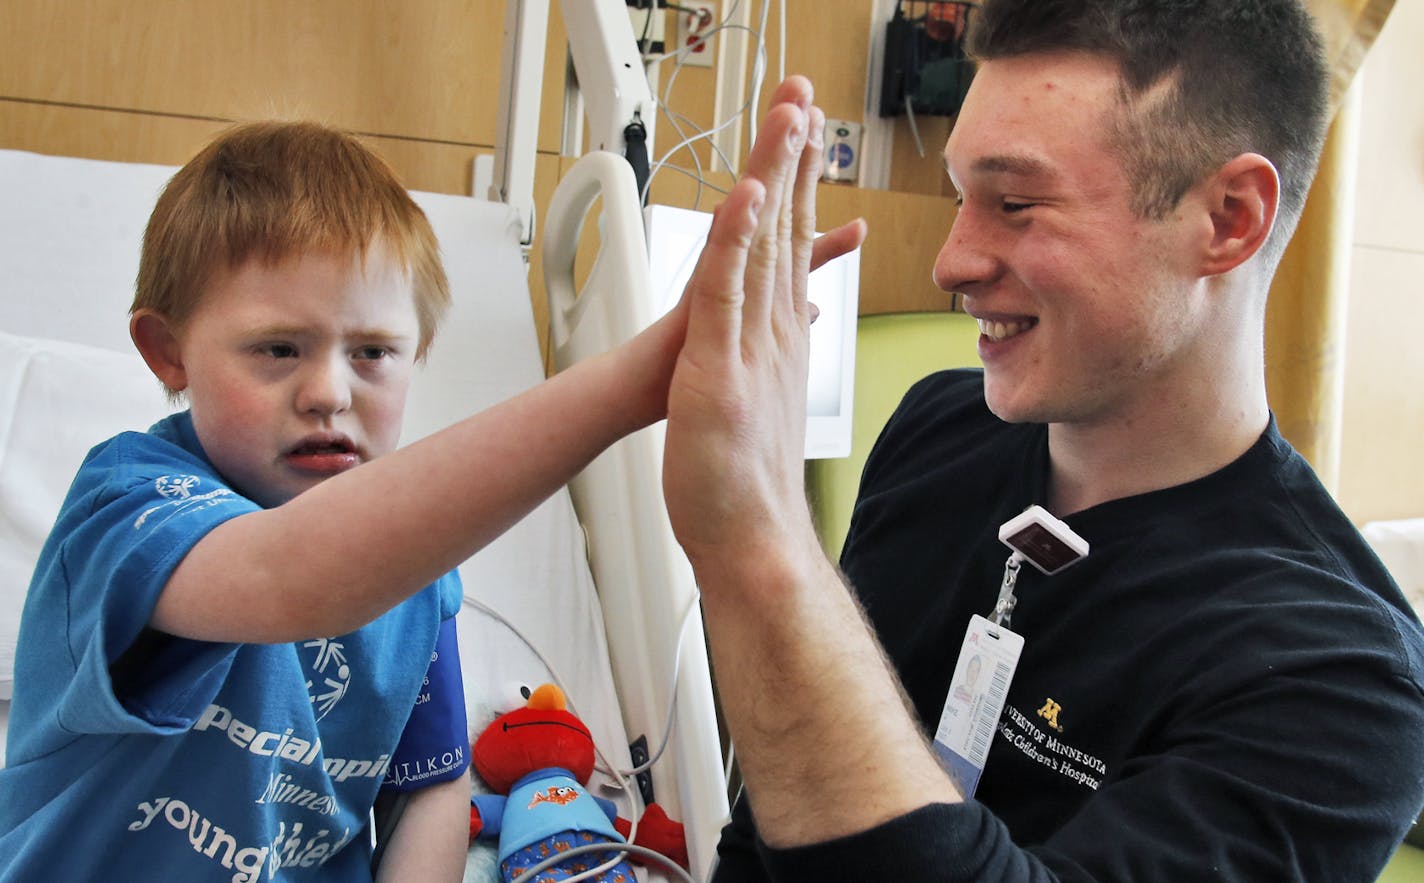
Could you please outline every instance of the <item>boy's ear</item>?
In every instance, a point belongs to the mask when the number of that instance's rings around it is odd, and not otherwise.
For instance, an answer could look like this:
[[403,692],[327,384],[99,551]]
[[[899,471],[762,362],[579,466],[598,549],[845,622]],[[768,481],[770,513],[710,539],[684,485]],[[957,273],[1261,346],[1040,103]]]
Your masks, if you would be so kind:
[[130,321],[130,335],[141,355],[154,375],[171,391],[176,393],[188,387],[176,329],[166,317],[152,310],[142,309],[133,314]]
[[1265,157],[1252,153],[1239,155],[1220,167],[1206,185],[1212,230],[1211,238],[1203,255],[1202,275],[1217,275],[1228,272],[1248,260],[1258,252],[1271,232],[1279,204],[1279,179],[1275,168]]

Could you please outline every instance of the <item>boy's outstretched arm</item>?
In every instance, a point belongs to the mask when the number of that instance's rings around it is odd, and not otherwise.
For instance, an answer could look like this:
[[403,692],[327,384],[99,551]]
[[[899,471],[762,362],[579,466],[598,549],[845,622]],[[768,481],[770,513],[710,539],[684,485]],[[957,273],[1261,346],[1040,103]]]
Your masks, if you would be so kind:
[[806,281],[810,260],[822,116],[810,103],[810,84],[794,78],[778,89],[750,161],[749,179],[738,184],[713,226],[707,252],[689,284],[687,336],[671,386],[663,481],[674,530],[695,567],[720,693],[760,834],[770,845],[783,847],[818,842],[869,828],[923,805],[961,799],[928,749],[873,635],[818,541],[805,497],[803,451],[807,342]]
[[[331,478],[278,507],[237,517],[212,530],[190,550],[169,578],[149,623],[162,632],[201,640],[274,643],[344,633],[365,624],[467,559],[566,483],[611,443],[666,416],[668,386],[683,340],[688,308],[685,301],[635,338],[607,352],[574,365],[528,391],[413,444]],[[857,221],[822,236],[815,246],[817,265],[855,248],[863,237],[863,226]]]
[[367,623],[462,562],[547,498],[614,441],[664,416],[667,385],[683,333],[686,312],[679,307],[629,342],[575,365],[519,395],[398,450],[330,478],[281,505],[225,521],[197,542],[169,577],[149,623],[158,630],[183,637],[214,641],[279,642],[344,633]]

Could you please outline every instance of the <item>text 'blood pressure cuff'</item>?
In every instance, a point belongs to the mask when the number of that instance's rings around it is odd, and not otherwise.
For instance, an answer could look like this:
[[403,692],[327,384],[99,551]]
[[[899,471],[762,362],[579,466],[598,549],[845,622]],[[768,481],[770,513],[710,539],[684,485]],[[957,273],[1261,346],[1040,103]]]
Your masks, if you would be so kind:
[[459,777],[468,769],[468,732],[455,620],[452,616],[442,621],[427,674],[399,743],[391,761],[382,787],[389,790],[410,791]]

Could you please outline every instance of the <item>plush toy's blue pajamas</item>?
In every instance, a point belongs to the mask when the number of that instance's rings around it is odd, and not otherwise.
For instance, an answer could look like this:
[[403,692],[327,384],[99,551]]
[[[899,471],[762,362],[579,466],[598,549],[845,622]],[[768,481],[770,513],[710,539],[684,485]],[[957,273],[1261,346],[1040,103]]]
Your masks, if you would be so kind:
[[[580,846],[603,842],[621,844],[625,842],[611,822],[615,813],[612,804],[594,797],[567,771],[559,768],[548,768],[532,772],[515,782],[508,797],[497,795],[478,795],[474,799],[484,826],[481,837],[499,836],[499,858],[503,879],[532,883],[563,880],[607,862],[615,853],[592,852],[575,856],[532,877],[525,876],[527,870],[558,853]],[[631,883],[636,878],[626,860],[592,879],[609,883]]]
[[[612,858],[615,853],[585,853],[546,869],[531,877],[524,876],[527,870],[558,852],[565,852],[574,847],[600,842],[601,838],[586,832],[566,832],[537,842],[515,852],[500,864],[502,876],[508,880],[518,880],[522,883],[553,883],[564,880],[603,864]],[[590,879],[606,883],[634,883],[635,877],[627,862],[623,861],[606,871]]]

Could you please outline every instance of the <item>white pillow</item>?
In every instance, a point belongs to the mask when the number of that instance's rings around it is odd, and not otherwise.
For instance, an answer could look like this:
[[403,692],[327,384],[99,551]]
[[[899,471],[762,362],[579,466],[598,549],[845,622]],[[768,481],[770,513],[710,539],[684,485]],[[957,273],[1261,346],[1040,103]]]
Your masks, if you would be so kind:
[[1424,617],[1424,518],[1369,522],[1361,528],[1361,532],[1387,567],[1407,598],[1419,613]]
[[74,343],[17,336],[0,331],[0,700],[11,696],[16,635],[25,596],[40,551],[80,463],[94,445],[126,429],[143,430],[172,411],[161,386],[138,355]]

